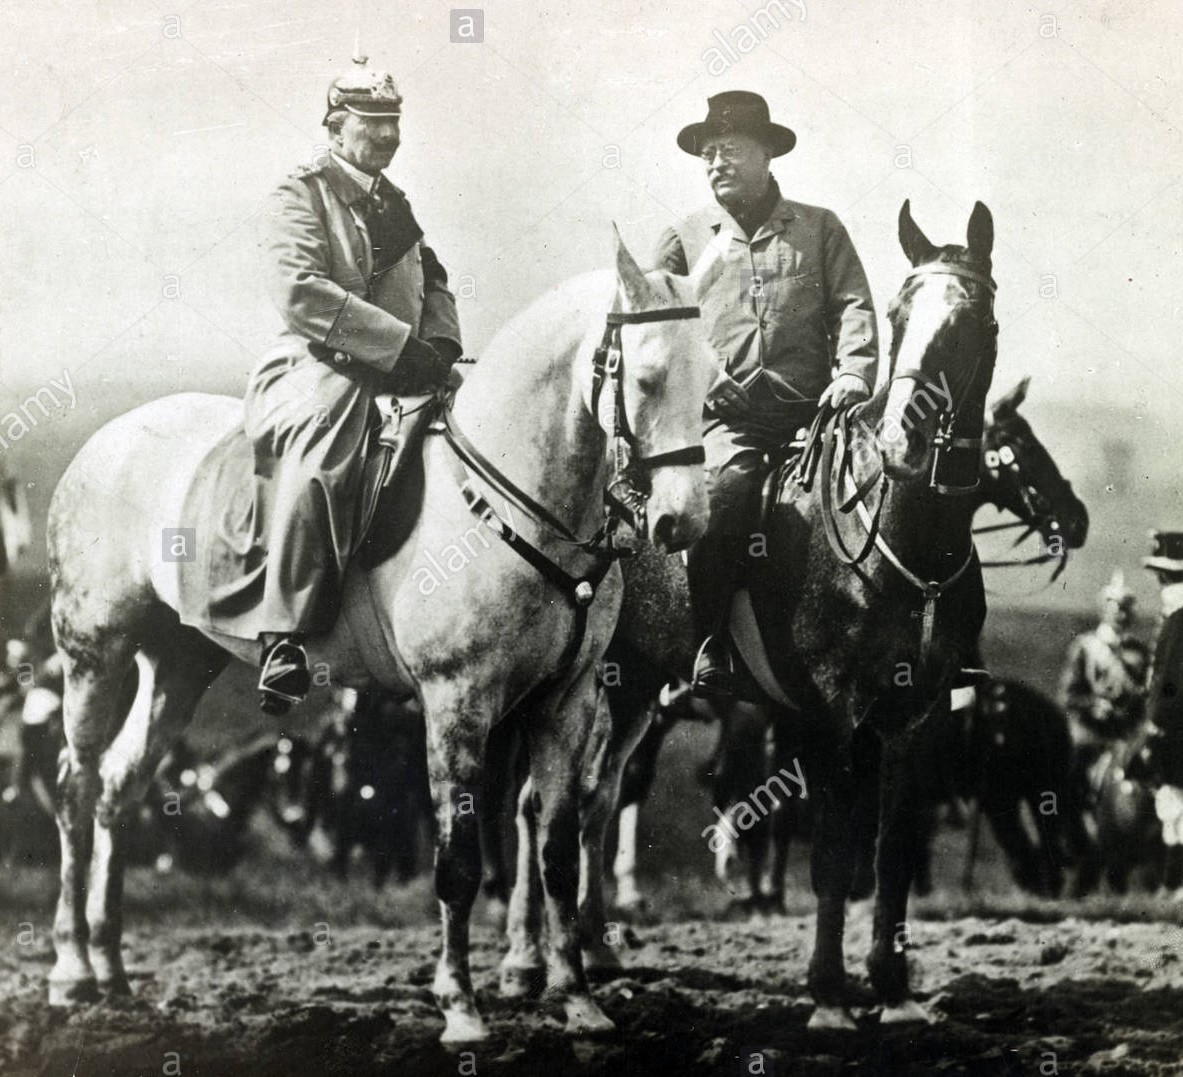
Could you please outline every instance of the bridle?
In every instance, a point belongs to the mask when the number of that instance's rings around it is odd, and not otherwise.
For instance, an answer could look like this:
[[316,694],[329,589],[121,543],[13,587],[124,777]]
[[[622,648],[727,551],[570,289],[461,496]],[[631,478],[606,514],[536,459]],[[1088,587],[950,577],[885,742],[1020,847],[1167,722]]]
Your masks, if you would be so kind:
[[[974,366],[965,379],[958,399],[939,411],[929,486],[940,495],[966,495],[978,487],[984,429],[979,415],[969,430],[964,429],[967,421],[964,412],[967,395],[977,379],[980,366],[988,351],[993,365],[994,349],[984,349],[976,355]],[[901,290],[915,280],[930,276],[950,276],[975,283],[985,289],[989,297],[988,310],[973,313],[985,334],[992,338],[997,336],[999,326],[993,315],[993,301],[997,286],[991,277],[968,267],[939,262],[918,266],[906,277]],[[893,373],[889,385],[904,380],[911,380],[941,396],[947,391],[919,368],[907,368]],[[972,305],[973,300],[968,298],[960,305]]]
[[[1012,546],[1017,546],[1037,530],[1044,537],[1048,531],[1059,533],[1061,528],[1053,508],[1042,509],[1036,503],[1034,494],[1035,486],[1026,476],[1022,455],[1010,444],[1000,439],[999,447],[984,449],[983,465],[998,482],[1004,473],[1011,476],[1017,488],[1022,508],[1016,520],[974,528],[973,534],[987,534],[1023,528],[1023,532],[1016,539]],[[1049,586],[1056,581],[1066,568],[1069,552],[1067,545],[1061,554],[1043,553],[1024,558],[1016,558],[981,561],[982,567],[1025,567],[1057,562],[1056,568],[1045,586]]]
[[[891,481],[883,468],[856,482],[850,426],[862,410],[860,406],[838,412],[820,411],[809,436],[810,445],[821,438],[821,514],[826,537],[837,560],[855,569],[875,550],[923,596],[919,665],[927,671],[932,648],[937,600],[963,576],[977,557],[971,535],[967,554],[957,570],[943,580],[927,580],[907,567],[881,534],[880,524]],[[983,362],[993,365],[996,349],[990,345],[981,349],[956,398],[938,413],[933,466],[928,485],[938,496],[961,496],[977,488],[984,432],[979,424],[976,429],[961,431],[969,389],[976,383]],[[901,287],[901,293],[916,278],[931,275],[947,275],[975,282],[985,288],[991,300],[987,311],[976,316],[991,340],[998,327],[993,315],[993,298],[997,287],[991,278],[972,269],[948,263],[933,263],[915,268]],[[837,512],[846,515],[855,512],[866,534],[860,551],[851,553],[839,532]],[[888,385],[907,379],[948,399],[949,393],[918,367],[894,372]],[[867,507],[866,498],[877,485],[880,493],[874,513]],[[969,483],[964,454],[972,453],[973,481]],[[841,502],[835,507],[835,485],[841,493]],[[805,460],[818,455],[807,450]]]
[[[502,541],[565,594],[576,613],[576,626],[557,669],[556,677],[570,666],[582,646],[589,606],[614,561],[632,551],[615,543],[615,532],[621,520],[643,526],[651,473],[661,468],[705,463],[702,443],[645,457],[627,414],[624,395],[624,359],[619,330],[622,325],[694,319],[702,316],[698,306],[678,306],[661,309],[608,313],[602,341],[592,356],[591,410],[612,444],[615,467],[603,493],[604,520],[594,533],[581,539],[557,515],[513,482],[477,448],[460,429],[449,406],[432,429],[442,433],[452,450],[448,457],[465,503]],[[594,558],[591,570],[581,575],[573,575],[519,533],[493,509],[486,496],[474,485],[473,476],[479,477],[554,539]],[[600,416],[601,404],[607,414]]]
[[687,446],[645,457],[641,454],[639,442],[628,419],[624,393],[624,359],[621,337],[621,326],[700,318],[700,308],[692,306],[632,312],[608,312],[603,338],[593,354],[591,410],[610,441],[613,461],[613,477],[604,490],[606,522],[622,518],[637,532],[644,532],[646,525],[646,507],[650,492],[652,472],[664,467],[700,465],[706,461],[703,445]]

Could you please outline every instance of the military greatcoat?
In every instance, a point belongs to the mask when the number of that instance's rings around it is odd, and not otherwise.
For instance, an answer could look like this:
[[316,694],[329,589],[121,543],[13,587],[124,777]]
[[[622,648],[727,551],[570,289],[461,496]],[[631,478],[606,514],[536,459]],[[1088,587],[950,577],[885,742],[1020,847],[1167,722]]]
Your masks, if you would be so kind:
[[245,429],[254,444],[261,534],[256,538],[268,549],[264,595],[254,617],[256,633],[325,632],[335,620],[346,562],[357,541],[358,509],[365,439],[378,418],[374,399],[410,336],[449,341],[458,355],[461,347],[457,309],[443,267],[425,240],[404,193],[381,177],[376,183],[332,154],[321,165],[294,173],[274,191],[265,225],[265,280],[285,325],[279,341],[250,376],[245,402]]

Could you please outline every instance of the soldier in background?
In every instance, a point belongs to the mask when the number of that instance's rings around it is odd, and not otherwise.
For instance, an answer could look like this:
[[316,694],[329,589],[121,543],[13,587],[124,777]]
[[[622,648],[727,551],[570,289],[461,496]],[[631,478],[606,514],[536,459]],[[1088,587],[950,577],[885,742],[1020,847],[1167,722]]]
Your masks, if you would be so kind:
[[1087,804],[1092,801],[1090,775],[1115,745],[1127,739],[1143,723],[1150,653],[1145,643],[1131,632],[1136,597],[1125,585],[1123,573],[1118,569],[1100,593],[1101,621],[1093,631],[1076,636],[1070,647],[1061,684],[1061,702],[1067,714],[1074,750],[1074,779]]

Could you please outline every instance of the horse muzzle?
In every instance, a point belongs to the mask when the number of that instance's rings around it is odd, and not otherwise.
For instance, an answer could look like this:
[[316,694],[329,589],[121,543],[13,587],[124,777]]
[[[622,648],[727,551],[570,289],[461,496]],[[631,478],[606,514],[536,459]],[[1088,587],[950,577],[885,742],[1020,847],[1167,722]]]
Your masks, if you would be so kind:
[[683,467],[663,469],[653,474],[651,490],[646,509],[649,538],[655,547],[664,554],[676,553],[689,547],[705,532],[709,516],[709,506],[701,464]]

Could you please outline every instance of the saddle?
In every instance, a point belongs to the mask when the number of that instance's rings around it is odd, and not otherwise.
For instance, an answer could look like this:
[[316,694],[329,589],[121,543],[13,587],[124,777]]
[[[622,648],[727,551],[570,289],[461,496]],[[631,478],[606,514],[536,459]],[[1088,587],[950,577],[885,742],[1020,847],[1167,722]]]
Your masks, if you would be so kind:
[[[183,624],[240,637],[253,638],[251,615],[262,597],[268,554],[256,537],[267,533],[267,486],[256,479],[254,447],[240,426],[218,441],[200,464],[184,499],[178,533],[191,532],[195,539],[190,558],[178,560],[178,613]],[[422,444],[428,428],[442,407],[443,397],[435,395],[377,398],[382,421],[370,427],[365,446],[361,492],[356,506],[358,538],[349,554],[366,568],[391,556],[407,540],[419,517],[424,487]]]

